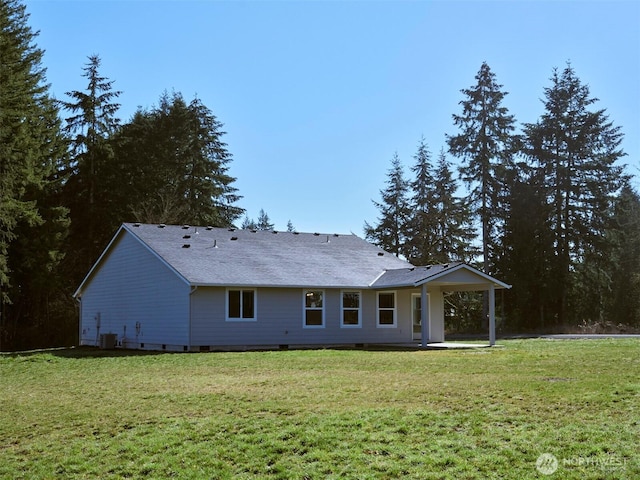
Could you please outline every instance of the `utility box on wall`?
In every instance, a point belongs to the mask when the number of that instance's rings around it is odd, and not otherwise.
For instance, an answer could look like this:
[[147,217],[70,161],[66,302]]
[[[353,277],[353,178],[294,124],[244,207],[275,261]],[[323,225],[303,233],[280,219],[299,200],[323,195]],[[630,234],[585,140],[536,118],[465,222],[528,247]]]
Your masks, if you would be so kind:
[[101,349],[114,349],[116,346],[117,339],[117,335],[112,333],[107,333],[109,334],[101,334],[100,337],[100,345],[99,345]]

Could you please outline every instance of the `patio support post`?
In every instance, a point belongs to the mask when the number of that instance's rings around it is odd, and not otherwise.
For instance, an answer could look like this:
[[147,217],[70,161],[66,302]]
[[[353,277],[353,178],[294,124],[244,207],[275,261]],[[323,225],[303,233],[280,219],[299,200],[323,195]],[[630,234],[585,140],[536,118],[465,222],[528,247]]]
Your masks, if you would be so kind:
[[489,297],[488,301],[489,305],[489,346],[495,346],[495,287],[492,283],[489,287]]
[[430,338],[430,320],[429,309],[430,307],[428,299],[427,290],[427,286],[425,282],[421,287],[421,344],[422,348],[426,348]]

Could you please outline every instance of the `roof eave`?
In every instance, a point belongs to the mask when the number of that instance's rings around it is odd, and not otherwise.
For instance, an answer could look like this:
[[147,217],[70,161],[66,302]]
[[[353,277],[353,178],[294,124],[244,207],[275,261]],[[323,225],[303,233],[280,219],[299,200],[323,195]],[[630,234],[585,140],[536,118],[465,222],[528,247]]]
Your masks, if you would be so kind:
[[372,288],[368,285],[334,285],[312,284],[265,284],[243,283],[232,283],[234,284],[220,283],[190,282],[191,287],[220,288],[275,288],[290,289],[294,288],[307,289],[313,288],[332,289],[340,289],[365,290]]

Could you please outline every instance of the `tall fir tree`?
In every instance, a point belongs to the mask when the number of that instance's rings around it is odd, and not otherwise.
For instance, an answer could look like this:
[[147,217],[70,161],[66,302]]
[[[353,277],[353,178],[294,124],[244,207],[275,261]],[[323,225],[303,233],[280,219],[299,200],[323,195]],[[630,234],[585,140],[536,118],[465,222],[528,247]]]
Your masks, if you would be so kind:
[[461,176],[470,189],[470,198],[475,213],[479,219],[482,227],[482,253],[484,270],[488,273],[493,273],[494,267],[493,251],[502,219],[495,214],[501,210],[500,204],[501,192],[503,188],[505,172],[511,161],[513,146],[514,118],[502,104],[507,92],[502,91],[502,86],[496,82],[496,76],[485,61],[475,78],[477,82],[475,86],[461,90],[465,97],[461,102],[463,112],[459,115],[453,114],[454,125],[460,129],[460,133],[456,135],[446,135],[450,153],[464,161],[460,169]]
[[452,261],[463,261],[467,263],[473,263],[479,252],[473,244],[476,235],[473,227],[472,212],[468,200],[457,195],[458,185],[453,176],[451,165],[447,159],[445,151],[441,150],[434,170],[433,199],[435,218],[435,239],[434,250],[438,256],[435,260],[440,263],[446,263]]
[[268,215],[264,210],[265,209],[260,209],[257,221],[251,219],[246,215],[241,225],[241,229],[254,230],[259,230],[270,231],[274,230],[275,226],[271,221]]
[[[553,300],[547,306],[549,321],[556,323],[574,323],[578,317],[585,314],[593,319],[602,317],[604,295],[609,286],[605,269],[610,248],[606,233],[609,228],[612,203],[625,178],[622,165],[617,163],[625,154],[620,148],[622,134],[619,127],[614,126],[603,109],[592,109],[598,99],[591,97],[588,86],[581,82],[569,63],[562,72],[554,70],[551,80],[552,86],[545,89],[545,111],[537,123],[524,125],[525,152],[531,164],[538,171],[535,175],[549,208],[548,225],[552,234],[553,262],[545,277],[554,294]],[[590,305],[591,312],[581,311],[580,305],[587,292],[589,297],[599,299],[596,305]]]
[[222,138],[226,132],[222,131],[222,124],[211,111],[197,98],[189,103],[187,110],[189,117],[190,136],[185,160],[186,170],[184,189],[189,199],[189,209],[193,223],[198,223],[225,226],[229,226],[242,214],[243,210],[234,204],[241,198],[233,184],[235,178],[230,176],[228,172],[232,156]]
[[388,172],[387,187],[380,191],[381,197],[381,202],[372,201],[381,213],[377,225],[373,226],[365,222],[364,230],[366,239],[397,256],[407,256],[406,231],[410,212],[409,197],[409,184],[405,178],[402,165],[396,152],[392,158],[391,167]]
[[[52,330],[47,313],[51,311],[50,298],[59,286],[56,267],[61,257],[61,244],[66,234],[66,210],[57,206],[57,190],[60,185],[56,167],[63,161],[66,147],[54,102],[48,94],[44,68],[41,64],[43,53],[35,44],[36,35],[29,26],[26,8],[17,0],[0,1],[0,350],[6,347],[20,348],[40,345],[46,335],[43,330]],[[34,343],[25,342],[27,328]]]
[[608,297],[607,318],[614,322],[635,327],[640,327],[640,195],[632,187],[629,182],[625,182],[620,194],[614,203],[612,219],[613,227],[609,233],[613,247],[612,254],[609,258],[609,264],[611,268],[611,292]]
[[60,106],[72,114],[66,120],[65,130],[72,140],[68,169],[69,179],[65,185],[65,200],[70,210],[71,226],[69,246],[74,255],[69,257],[73,262],[68,265],[71,277],[78,282],[98,256],[113,231],[104,219],[109,214],[111,190],[106,186],[101,172],[108,168],[114,157],[109,141],[119,126],[119,119],[115,116],[120,106],[115,101],[121,92],[113,90],[113,81],[100,74],[101,60],[98,55],[91,55],[83,69],[83,76],[87,81],[86,91],[71,91],[66,93],[71,101],[59,101]]
[[408,257],[412,263],[422,265],[445,263],[452,261],[471,261],[479,254],[472,244],[475,234],[473,228],[471,211],[468,202],[456,195],[458,187],[444,150],[441,151],[435,166],[431,161],[431,152],[422,138],[414,158],[415,162],[411,169],[414,175],[411,185],[410,217],[407,226]]
[[241,224],[241,229],[248,230],[256,230],[258,229],[256,221],[252,219],[245,215],[245,216]]
[[406,233],[407,239],[406,246],[407,258],[412,262],[419,265],[428,265],[434,263],[439,263],[437,251],[435,251],[437,222],[434,205],[434,193],[433,188],[435,181],[433,174],[434,167],[431,162],[431,153],[423,137],[420,141],[414,159],[414,164],[411,168],[413,179],[410,183],[411,194],[410,203],[410,215],[407,222]]
[[[113,143],[116,154],[114,169],[104,175],[112,183],[116,215],[111,224],[116,224],[133,215],[138,222],[187,223],[197,225],[230,226],[245,212],[235,204],[240,198],[234,185],[235,179],[228,172],[232,156],[223,140],[222,125],[215,116],[198,98],[187,104],[180,93],[162,94],[159,105],[148,111],[139,110],[129,123],[125,124],[114,138]],[[125,172],[126,184],[121,180]]]
[[505,293],[506,299],[505,310],[506,318],[504,327],[512,331],[535,330],[544,330],[549,326],[544,322],[547,315],[545,310],[550,302],[549,296],[554,289],[554,280],[548,273],[553,265],[553,242],[548,221],[550,209],[546,202],[544,183],[538,171],[521,162],[509,170],[507,177],[508,189],[505,208],[508,213],[505,220],[500,245],[501,251],[496,266],[497,274],[514,287]]
[[271,221],[267,213],[262,209],[261,209],[258,216],[257,227],[257,229],[261,230],[270,231],[274,230],[274,226],[275,226]]

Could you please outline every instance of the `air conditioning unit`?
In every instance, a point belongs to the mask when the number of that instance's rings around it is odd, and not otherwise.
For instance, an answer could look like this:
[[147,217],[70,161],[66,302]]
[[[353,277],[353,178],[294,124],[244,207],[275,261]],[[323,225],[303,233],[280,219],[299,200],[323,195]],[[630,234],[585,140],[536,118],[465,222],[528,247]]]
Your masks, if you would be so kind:
[[109,334],[101,334],[100,337],[100,343],[99,347],[102,349],[113,349],[116,347],[117,339],[117,335],[112,333],[107,333]]

